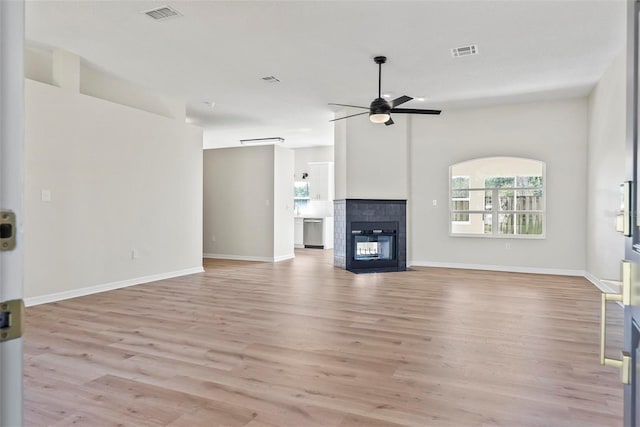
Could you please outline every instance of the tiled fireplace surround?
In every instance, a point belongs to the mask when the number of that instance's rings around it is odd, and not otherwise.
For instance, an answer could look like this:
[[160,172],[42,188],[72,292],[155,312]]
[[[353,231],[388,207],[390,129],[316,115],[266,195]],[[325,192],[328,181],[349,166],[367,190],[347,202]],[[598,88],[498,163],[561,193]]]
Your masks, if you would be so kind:
[[[406,271],[406,200],[347,199],[334,201],[334,266],[351,271],[358,272],[352,269],[352,257],[353,251],[351,235],[351,223],[356,222],[397,222],[398,226],[397,233],[397,268],[392,271]],[[380,271],[390,271],[388,268]],[[376,270],[367,270],[368,273]]]

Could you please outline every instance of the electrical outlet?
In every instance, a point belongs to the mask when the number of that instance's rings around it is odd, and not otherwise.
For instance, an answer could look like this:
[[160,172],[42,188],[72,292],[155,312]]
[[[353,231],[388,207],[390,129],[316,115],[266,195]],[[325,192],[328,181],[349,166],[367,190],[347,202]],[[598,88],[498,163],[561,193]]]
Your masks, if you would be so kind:
[[511,249],[511,243],[506,243],[505,246],[506,249],[509,250]]
[[216,242],[216,236],[214,235],[212,235],[211,240],[212,242]]
[[432,202],[433,207],[437,207],[437,201],[435,198]]
[[138,259],[139,257],[139,251],[136,249],[132,249],[131,254],[131,258],[134,259]]

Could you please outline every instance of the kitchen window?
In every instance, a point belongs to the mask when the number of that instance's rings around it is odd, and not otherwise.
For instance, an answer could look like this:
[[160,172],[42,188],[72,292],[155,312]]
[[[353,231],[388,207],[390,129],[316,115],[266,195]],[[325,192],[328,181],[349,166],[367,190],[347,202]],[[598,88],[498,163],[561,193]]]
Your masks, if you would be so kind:
[[294,182],[294,213],[297,215],[301,215],[305,210],[310,199],[309,186],[309,182],[305,181],[298,182]]
[[545,163],[536,160],[510,157],[477,158],[450,166],[450,235],[462,236],[507,237],[514,238],[545,238]]

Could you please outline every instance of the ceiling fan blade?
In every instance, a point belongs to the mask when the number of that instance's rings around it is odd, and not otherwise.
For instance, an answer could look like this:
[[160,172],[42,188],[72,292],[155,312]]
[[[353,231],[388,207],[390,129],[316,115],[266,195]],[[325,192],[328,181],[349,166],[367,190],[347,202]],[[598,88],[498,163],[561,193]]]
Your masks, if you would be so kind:
[[396,109],[398,108],[394,108],[389,112],[394,113],[419,114],[426,114],[439,115],[441,112],[441,110],[415,109],[402,108]]
[[348,118],[361,115],[368,114],[369,114],[368,110],[367,112],[364,112],[355,114],[342,117],[331,120],[329,121],[331,122]]
[[365,109],[369,110],[369,107],[365,107],[352,105],[342,104],[334,103],[330,103],[327,105],[340,106],[347,107],[358,108]]
[[394,123],[393,119],[390,116],[389,120],[384,123],[386,126],[393,125]]
[[389,102],[391,108],[395,108],[397,106],[412,100],[414,98],[405,95],[403,96],[401,96]]

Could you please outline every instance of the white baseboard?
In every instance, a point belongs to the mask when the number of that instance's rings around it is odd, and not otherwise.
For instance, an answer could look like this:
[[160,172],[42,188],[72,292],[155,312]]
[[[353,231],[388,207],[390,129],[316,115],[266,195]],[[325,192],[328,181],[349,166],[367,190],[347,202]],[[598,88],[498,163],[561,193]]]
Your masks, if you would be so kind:
[[294,248],[299,249],[303,249],[304,247],[304,245],[302,244],[294,244]]
[[64,300],[88,295],[108,291],[156,281],[178,277],[191,274],[201,273],[205,271],[202,266],[188,269],[146,276],[114,282],[107,283],[88,287],[70,290],[56,293],[33,297],[25,298],[25,306],[32,306]]
[[269,262],[273,262],[273,258],[271,257],[248,256],[244,255],[224,254],[204,253],[202,258],[213,259],[235,260],[242,261]]
[[295,258],[295,254],[291,253],[293,254],[281,255],[283,256],[274,257],[273,262],[277,262]]
[[557,269],[513,266],[503,266],[476,264],[454,263],[423,261],[409,261],[407,266],[435,267],[442,268],[464,269],[496,271],[522,273],[555,275],[576,276],[585,276],[585,271],[583,270]]
[[235,260],[242,261],[269,262],[272,263],[294,258],[295,257],[294,253],[276,257],[268,257],[248,256],[244,255],[222,254],[204,253],[202,258],[213,259]]
[[585,272],[584,277],[590,282],[598,288],[601,292],[606,293],[619,293],[619,289],[613,287],[609,282],[615,282],[617,281],[603,280],[598,278],[589,272]]

